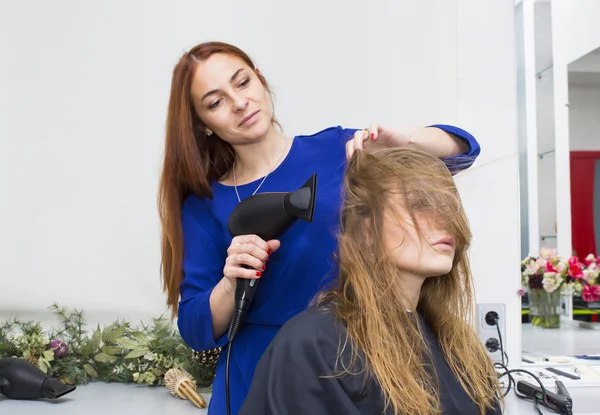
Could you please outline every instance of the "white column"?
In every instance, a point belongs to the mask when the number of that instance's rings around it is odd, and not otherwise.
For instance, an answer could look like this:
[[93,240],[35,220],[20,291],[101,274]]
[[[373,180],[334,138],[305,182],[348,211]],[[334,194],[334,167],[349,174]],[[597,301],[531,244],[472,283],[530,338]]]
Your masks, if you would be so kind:
[[554,67],[553,73],[554,97],[555,156],[556,186],[556,198],[557,240],[558,254],[566,258],[570,257],[572,253],[571,206],[569,126],[568,75],[567,46],[566,41],[569,37],[566,32],[568,28],[564,20],[565,7],[570,7],[570,2],[554,1],[552,5],[552,30],[553,46],[552,44]]
[[523,0],[522,4],[523,20],[523,37],[525,89],[527,155],[528,217],[529,243],[529,253],[534,255],[538,253],[540,245],[538,187],[538,144],[537,111],[536,80],[534,5],[534,0]]

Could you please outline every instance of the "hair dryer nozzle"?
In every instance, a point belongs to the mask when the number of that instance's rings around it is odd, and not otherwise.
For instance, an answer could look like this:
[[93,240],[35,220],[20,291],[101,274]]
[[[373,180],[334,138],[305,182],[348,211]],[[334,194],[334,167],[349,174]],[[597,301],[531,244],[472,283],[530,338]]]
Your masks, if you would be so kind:
[[28,400],[43,398],[56,399],[73,391],[77,388],[72,385],[68,385],[48,376],[36,366],[24,360],[15,358],[2,358],[0,361],[0,393],[8,398]]
[[73,385],[70,385],[63,383],[56,379],[52,378],[47,378],[44,382],[42,386],[41,392],[43,397],[50,399],[57,399],[75,390],[77,388]]
[[314,173],[305,183],[301,188],[296,191],[286,195],[284,204],[287,212],[291,217],[304,220],[311,223],[313,219],[316,196],[316,191],[317,177]]

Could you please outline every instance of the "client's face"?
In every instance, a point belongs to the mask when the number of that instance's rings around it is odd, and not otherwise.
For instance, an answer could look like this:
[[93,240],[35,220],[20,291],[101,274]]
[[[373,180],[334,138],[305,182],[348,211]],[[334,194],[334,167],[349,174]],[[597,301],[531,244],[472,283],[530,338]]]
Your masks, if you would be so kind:
[[[433,209],[422,208],[419,200],[409,201],[415,220],[411,216],[406,206],[407,201],[399,195],[393,195],[390,199],[390,206],[394,207],[393,211],[387,208],[384,213],[382,227],[383,245],[389,259],[406,273],[419,276],[424,278],[443,275],[447,273],[452,269],[455,252],[455,241],[451,234],[442,226],[444,221],[436,217]],[[420,231],[421,236],[417,231],[417,226]]]

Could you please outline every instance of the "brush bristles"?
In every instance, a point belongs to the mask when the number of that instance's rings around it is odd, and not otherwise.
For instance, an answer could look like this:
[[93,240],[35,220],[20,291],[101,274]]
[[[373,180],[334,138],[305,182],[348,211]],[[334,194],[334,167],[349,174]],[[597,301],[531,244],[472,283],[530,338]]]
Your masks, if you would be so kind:
[[164,375],[164,383],[171,394],[178,398],[190,400],[194,405],[201,409],[207,407],[206,402],[196,390],[196,383],[186,371],[181,369],[171,369]]
[[180,395],[184,396],[192,402],[196,406],[201,409],[206,407],[206,401],[202,397],[197,391],[194,383],[186,379],[181,382],[178,387],[178,391]]

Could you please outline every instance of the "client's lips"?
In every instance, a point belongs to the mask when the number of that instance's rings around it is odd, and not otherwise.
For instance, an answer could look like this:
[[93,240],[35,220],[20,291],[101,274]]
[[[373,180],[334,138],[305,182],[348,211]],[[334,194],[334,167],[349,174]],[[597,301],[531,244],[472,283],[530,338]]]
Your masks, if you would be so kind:
[[240,126],[244,125],[244,124],[256,115],[260,110],[256,110],[258,111],[255,111],[243,119],[242,120],[239,125]]
[[446,245],[452,248],[454,248],[455,242],[454,244],[454,239],[451,237],[446,237],[439,240],[433,244],[434,246],[439,245]]

